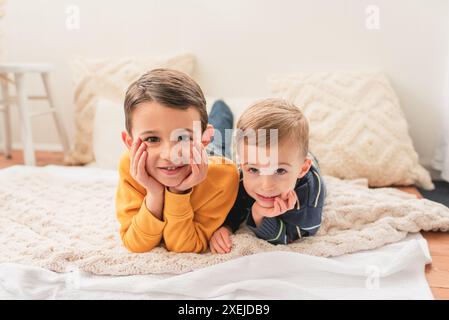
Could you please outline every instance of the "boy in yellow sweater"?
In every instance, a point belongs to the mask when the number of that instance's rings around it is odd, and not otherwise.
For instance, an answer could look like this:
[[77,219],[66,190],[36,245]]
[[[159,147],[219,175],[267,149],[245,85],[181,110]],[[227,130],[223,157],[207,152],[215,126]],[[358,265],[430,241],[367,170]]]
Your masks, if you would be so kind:
[[120,233],[124,246],[132,252],[147,252],[164,242],[167,250],[177,252],[203,252],[207,250],[209,241],[212,235],[223,223],[237,196],[239,177],[236,165],[230,160],[221,156],[207,156],[206,148],[213,136],[214,129],[208,122],[205,98],[198,84],[188,76],[180,72],[166,69],[155,69],[145,74],[130,86],[127,91],[124,104],[126,132],[122,132],[122,138],[128,149],[121,158],[119,168],[119,182],[116,195],[116,214],[121,225]]

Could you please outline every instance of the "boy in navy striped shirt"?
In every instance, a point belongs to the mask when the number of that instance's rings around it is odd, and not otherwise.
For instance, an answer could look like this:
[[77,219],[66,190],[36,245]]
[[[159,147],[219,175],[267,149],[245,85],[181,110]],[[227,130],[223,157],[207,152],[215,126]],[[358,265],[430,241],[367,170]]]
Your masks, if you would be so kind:
[[240,166],[240,180],[238,196],[223,225],[213,235],[210,241],[210,249],[212,253],[229,253],[232,246],[230,234],[235,232],[244,221],[256,236],[273,244],[287,244],[304,237],[314,235],[318,230],[321,224],[323,206],[326,193],[326,189],[320,174],[318,163],[308,149],[309,139],[308,121],[297,106],[282,99],[266,99],[256,103],[246,110],[237,122],[236,142],[238,162]]

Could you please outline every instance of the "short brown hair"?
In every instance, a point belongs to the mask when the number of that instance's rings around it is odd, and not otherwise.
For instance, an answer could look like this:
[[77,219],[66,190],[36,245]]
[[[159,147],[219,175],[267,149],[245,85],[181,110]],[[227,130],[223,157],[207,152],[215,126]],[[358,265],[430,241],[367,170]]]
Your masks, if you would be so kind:
[[167,107],[185,110],[190,107],[196,108],[200,114],[202,133],[207,129],[208,117],[204,95],[199,85],[190,77],[184,73],[175,70],[161,68],[154,69],[144,74],[137,80],[130,85],[126,93],[124,104],[125,122],[126,130],[131,136],[132,126],[131,116],[133,111],[139,103],[155,101]]
[[264,144],[269,145],[270,141],[269,131],[273,129],[277,129],[279,142],[285,138],[291,138],[294,144],[298,145],[303,156],[308,155],[309,141],[309,127],[307,119],[296,105],[283,99],[272,98],[259,101],[250,106],[240,117],[236,126],[237,132],[236,139],[238,144],[244,136],[245,132],[249,129],[256,131],[260,129],[266,129]]

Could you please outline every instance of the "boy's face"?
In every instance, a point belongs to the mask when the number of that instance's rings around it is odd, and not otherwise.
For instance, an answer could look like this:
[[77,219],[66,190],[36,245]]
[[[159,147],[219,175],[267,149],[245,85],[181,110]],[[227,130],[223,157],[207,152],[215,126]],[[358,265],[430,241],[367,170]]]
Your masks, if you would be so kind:
[[[125,132],[122,132],[122,138],[129,150],[134,140],[140,137],[145,145],[148,154],[146,164],[146,169],[149,174],[163,185],[170,187],[178,186],[191,172],[191,168],[188,157],[180,151],[181,149],[188,150],[194,139],[201,144],[201,125],[200,114],[193,106],[183,110],[167,107],[155,101],[141,103],[133,110],[131,118],[132,122],[132,137]],[[203,143],[204,146],[208,144],[207,138]]]
[[[279,197],[285,199],[289,191],[294,189],[297,179],[303,177],[308,171],[311,165],[311,160],[301,155],[299,149],[291,139],[282,139],[277,146],[277,162],[267,164],[259,160],[259,154],[265,155],[269,158],[272,152],[276,152],[276,147],[271,151],[269,146],[265,147],[253,146],[249,145],[245,142],[241,142],[239,150],[239,158],[242,165],[243,177],[243,183],[246,191],[260,206],[271,209],[274,205],[274,198]],[[249,152],[252,152],[252,157],[249,156]]]

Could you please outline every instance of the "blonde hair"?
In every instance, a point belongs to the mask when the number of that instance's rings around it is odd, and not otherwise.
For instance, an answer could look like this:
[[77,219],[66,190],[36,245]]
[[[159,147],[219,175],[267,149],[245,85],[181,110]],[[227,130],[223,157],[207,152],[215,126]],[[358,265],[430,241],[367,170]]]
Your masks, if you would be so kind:
[[260,129],[265,129],[264,141],[258,141],[259,137],[257,134],[256,143],[259,145],[264,142],[267,146],[270,142],[270,130],[277,130],[278,143],[284,139],[291,139],[292,143],[298,146],[302,156],[307,156],[309,145],[309,127],[307,119],[296,105],[283,99],[271,98],[259,101],[250,106],[240,117],[236,125],[236,140],[237,144],[245,137],[245,133],[249,130],[253,130],[257,132]]

